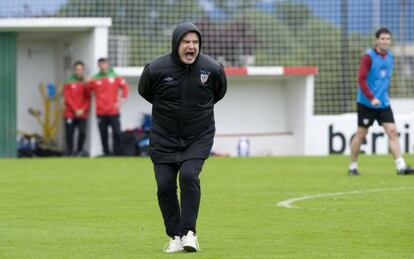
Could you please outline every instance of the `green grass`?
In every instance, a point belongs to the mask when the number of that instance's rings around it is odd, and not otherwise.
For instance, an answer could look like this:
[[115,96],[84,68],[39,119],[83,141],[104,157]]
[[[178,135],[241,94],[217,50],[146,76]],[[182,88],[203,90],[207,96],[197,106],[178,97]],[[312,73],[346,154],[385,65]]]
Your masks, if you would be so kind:
[[[237,158],[216,158],[208,160],[201,175],[202,200],[198,223],[198,234],[202,252],[197,254],[182,254],[166,255],[160,251],[167,241],[156,199],[156,190],[151,161],[147,159],[132,158],[0,160],[0,258],[195,258],[414,258],[414,189],[399,190],[321,198],[297,202],[298,209],[279,208],[276,203],[285,199],[321,193],[401,187],[414,187],[414,176],[396,176],[391,156],[362,156],[359,165],[364,176],[351,178],[346,175],[348,157],[340,156],[325,157],[289,157],[241,159]],[[414,165],[412,157],[407,157],[408,162]]]

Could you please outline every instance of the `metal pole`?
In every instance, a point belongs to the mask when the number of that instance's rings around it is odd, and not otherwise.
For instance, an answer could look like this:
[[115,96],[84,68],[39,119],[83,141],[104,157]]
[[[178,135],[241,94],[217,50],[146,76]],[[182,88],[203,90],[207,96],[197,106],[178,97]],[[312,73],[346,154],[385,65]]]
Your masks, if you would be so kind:
[[380,17],[381,11],[380,0],[373,0],[373,30],[379,29],[378,28],[381,26],[381,22]]
[[401,50],[400,64],[402,69],[401,70],[401,86],[401,90],[404,95],[406,95],[407,89],[406,78],[405,74],[406,64],[406,59],[405,42],[406,32],[405,34],[406,17],[407,1],[405,0],[400,0],[400,14],[399,25],[400,37],[399,42]]
[[350,85],[349,81],[351,77],[350,78],[349,56],[348,37],[347,39],[348,33],[348,0],[341,0],[341,55],[342,75],[340,89],[340,113],[344,113],[348,111],[347,106],[347,100],[350,94]]

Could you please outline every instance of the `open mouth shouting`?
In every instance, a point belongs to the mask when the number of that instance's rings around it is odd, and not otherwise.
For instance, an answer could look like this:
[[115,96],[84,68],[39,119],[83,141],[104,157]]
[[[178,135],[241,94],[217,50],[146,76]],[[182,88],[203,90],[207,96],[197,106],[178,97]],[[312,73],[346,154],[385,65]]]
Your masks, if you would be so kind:
[[194,61],[195,57],[195,51],[191,50],[187,51],[185,51],[185,55],[184,56],[186,60],[192,63]]
[[181,61],[186,64],[192,64],[195,60],[199,52],[199,46],[200,46],[199,42],[199,37],[197,33],[191,32],[185,35],[181,41],[178,50]]

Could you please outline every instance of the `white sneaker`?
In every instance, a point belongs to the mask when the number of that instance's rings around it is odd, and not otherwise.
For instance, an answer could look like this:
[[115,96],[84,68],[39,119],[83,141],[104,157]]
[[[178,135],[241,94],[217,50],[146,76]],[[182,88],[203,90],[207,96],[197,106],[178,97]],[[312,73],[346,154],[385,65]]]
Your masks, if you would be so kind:
[[181,242],[181,238],[178,236],[174,236],[174,238],[170,238],[172,239],[168,242],[164,248],[164,252],[167,253],[171,253],[180,252],[184,250],[182,245]]
[[201,250],[198,242],[197,237],[194,232],[190,231],[188,231],[187,235],[183,236],[182,239],[181,243],[184,250],[188,252],[196,252]]

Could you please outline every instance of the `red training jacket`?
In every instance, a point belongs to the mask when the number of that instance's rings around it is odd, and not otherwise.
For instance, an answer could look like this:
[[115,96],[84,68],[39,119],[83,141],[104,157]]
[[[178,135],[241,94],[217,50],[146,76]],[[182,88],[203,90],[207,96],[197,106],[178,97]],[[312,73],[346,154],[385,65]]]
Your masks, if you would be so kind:
[[[86,119],[88,118],[90,103],[90,96],[87,90],[87,87],[84,81],[78,79],[73,75],[64,83],[64,92],[63,90],[65,107],[64,113],[64,117],[70,119]],[[74,111],[78,109],[83,109],[84,113],[77,118]]]
[[122,90],[122,98],[126,99],[128,96],[128,85],[126,81],[120,76],[119,76],[111,69],[108,73],[104,74],[103,73],[99,73],[89,82],[88,87],[89,92],[94,92],[96,99],[96,115],[119,115],[120,102],[118,94],[118,90]]

